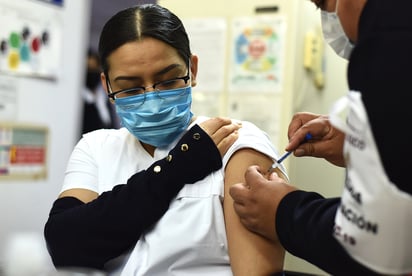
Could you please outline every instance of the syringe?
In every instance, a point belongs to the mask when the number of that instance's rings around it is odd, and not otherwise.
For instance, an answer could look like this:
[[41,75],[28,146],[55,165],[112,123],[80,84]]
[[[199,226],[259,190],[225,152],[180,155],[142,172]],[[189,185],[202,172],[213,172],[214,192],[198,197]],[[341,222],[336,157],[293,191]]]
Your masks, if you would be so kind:
[[[292,152],[293,151],[289,151],[284,154],[276,161],[275,161],[269,169],[268,172],[272,171],[277,167],[281,164],[280,163],[284,161]],[[312,139],[312,135],[309,133],[307,133],[303,142],[301,143],[304,143],[311,139]]]

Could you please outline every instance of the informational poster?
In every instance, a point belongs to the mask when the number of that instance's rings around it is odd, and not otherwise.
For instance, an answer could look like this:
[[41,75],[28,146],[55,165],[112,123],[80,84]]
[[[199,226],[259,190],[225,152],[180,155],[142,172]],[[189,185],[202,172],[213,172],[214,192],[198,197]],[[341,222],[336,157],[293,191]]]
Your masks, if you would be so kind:
[[282,91],[285,53],[284,49],[286,37],[285,38],[286,22],[285,17],[279,16],[255,16],[253,17],[241,17],[233,19],[232,28],[232,54],[229,85],[229,91],[234,92],[246,92],[251,93],[270,92],[274,92],[278,93]]
[[18,92],[18,82],[15,78],[7,76],[0,75],[0,121],[13,121],[17,119],[18,101],[17,90]]
[[196,89],[202,92],[214,92],[221,93],[224,89],[225,72],[224,71],[226,59],[227,33],[227,23],[225,18],[198,18],[194,19],[185,19],[184,22],[185,28],[189,36],[192,53],[198,56],[199,60],[198,65],[197,82]]
[[0,184],[2,179],[17,179],[26,178],[34,179],[45,178],[47,175],[47,156],[48,134],[48,128],[37,126],[8,124],[2,123],[0,125]]
[[194,55],[198,56],[198,71],[196,77],[196,85],[193,90],[192,95],[192,110],[197,115],[211,116],[211,117],[220,115],[222,93],[226,92],[225,82],[226,74],[225,70],[227,45],[227,22],[226,18],[209,17],[207,18],[199,18],[183,19],[185,28],[189,35],[191,50]]
[[0,5],[0,74],[6,74],[18,76],[52,79],[56,79],[61,67],[62,31],[62,23],[61,8],[56,8],[56,5],[46,5],[41,1],[22,1],[9,1],[5,4]]

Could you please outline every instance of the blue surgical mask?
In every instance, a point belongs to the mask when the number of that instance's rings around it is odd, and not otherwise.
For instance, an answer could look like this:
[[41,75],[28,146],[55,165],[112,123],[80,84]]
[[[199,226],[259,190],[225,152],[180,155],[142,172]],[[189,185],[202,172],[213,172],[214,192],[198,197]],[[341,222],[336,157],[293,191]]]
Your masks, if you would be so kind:
[[332,48],[338,55],[348,60],[352,51],[354,46],[346,35],[341,25],[339,18],[335,12],[328,12],[321,10],[321,20],[323,35],[325,40]]
[[116,99],[115,104],[117,113],[120,118],[122,125],[128,129],[134,136],[142,142],[158,147],[164,147],[169,145],[181,135],[187,129],[193,115],[190,109],[192,101],[191,94],[191,86],[158,92],[152,92],[129,97]]

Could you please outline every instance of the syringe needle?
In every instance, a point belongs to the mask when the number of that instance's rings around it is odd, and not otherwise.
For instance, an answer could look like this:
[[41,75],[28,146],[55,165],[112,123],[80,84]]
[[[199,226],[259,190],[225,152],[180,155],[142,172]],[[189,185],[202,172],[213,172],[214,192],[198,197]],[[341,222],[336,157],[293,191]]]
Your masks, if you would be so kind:
[[[284,154],[276,161],[275,161],[269,169],[268,172],[272,171],[277,167],[281,164],[280,163],[284,161],[292,152],[293,151],[289,151]],[[309,133],[307,133],[303,142],[301,143],[304,143],[311,139],[312,139],[312,135]]]

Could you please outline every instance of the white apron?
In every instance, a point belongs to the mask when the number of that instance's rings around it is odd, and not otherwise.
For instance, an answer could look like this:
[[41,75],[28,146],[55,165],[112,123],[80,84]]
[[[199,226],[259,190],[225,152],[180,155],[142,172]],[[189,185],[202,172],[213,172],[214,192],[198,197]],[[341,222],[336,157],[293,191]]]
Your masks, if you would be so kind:
[[[346,133],[344,148],[344,153],[346,164],[346,178],[341,204],[337,211],[335,222],[335,237],[349,253],[352,257],[365,266],[380,273],[387,274],[406,274],[412,272],[412,196],[398,189],[389,179],[384,171],[362,100],[359,92],[351,91],[348,95],[337,101],[333,107],[330,116],[333,125]],[[393,145],[395,151],[396,145]]]

